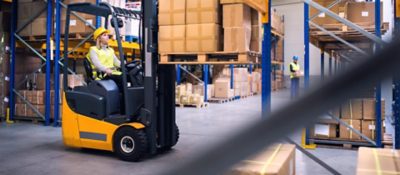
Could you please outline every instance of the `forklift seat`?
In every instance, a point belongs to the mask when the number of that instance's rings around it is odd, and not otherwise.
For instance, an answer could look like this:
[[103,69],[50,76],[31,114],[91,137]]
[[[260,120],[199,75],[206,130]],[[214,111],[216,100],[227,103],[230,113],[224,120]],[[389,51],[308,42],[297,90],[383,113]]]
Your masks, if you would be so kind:
[[91,66],[91,64],[88,59],[84,59],[84,62],[83,62],[86,74],[87,78],[86,76],[86,81],[89,82],[93,81],[94,79],[93,74],[93,70]]

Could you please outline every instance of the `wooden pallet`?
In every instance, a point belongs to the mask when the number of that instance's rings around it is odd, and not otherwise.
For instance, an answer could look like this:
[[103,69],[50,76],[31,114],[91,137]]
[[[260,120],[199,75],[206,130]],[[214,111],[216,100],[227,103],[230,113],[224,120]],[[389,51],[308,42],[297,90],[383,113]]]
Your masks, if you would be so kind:
[[14,116],[14,120],[17,122],[30,122],[36,124],[44,122],[44,120],[40,117],[32,117],[18,116]]
[[241,53],[237,52],[208,52],[204,53],[168,53],[160,54],[160,64],[252,64],[259,63],[260,61],[261,54],[257,52],[245,52]]
[[181,108],[188,107],[205,108],[209,106],[209,103],[205,102],[204,103],[198,104],[177,104],[175,105]]
[[[352,140],[337,138],[311,138],[311,141],[318,145],[317,146],[317,147],[324,148],[346,149],[356,149],[359,147],[364,146],[368,146],[373,147],[373,145],[366,141],[362,140]],[[328,143],[325,141],[332,141],[337,143]]]
[[210,103],[216,103],[220,104],[230,102],[235,100],[240,99],[240,96],[236,96],[238,97],[224,98],[209,98],[208,101]]

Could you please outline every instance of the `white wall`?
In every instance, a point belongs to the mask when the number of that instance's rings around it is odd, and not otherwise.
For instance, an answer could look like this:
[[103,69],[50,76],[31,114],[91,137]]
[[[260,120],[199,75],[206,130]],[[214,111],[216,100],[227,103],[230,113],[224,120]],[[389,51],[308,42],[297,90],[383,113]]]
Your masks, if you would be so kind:
[[[300,61],[301,68],[304,69],[304,17],[303,19],[304,14],[303,3],[296,1],[291,1],[287,0],[286,4],[280,1],[279,0],[279,5],[275,4],[273,5],[273,9],[276,9],[277,12],[284,15],[285,19],[285,63],[285,67],[292,61],[292,57],[295,55],[299,56],[301,60]],[[320,75],[320,50],[314,46],[310,44],[310,75]],[[285,74],[288,75],[289,73],[289,69],[285,69]]]

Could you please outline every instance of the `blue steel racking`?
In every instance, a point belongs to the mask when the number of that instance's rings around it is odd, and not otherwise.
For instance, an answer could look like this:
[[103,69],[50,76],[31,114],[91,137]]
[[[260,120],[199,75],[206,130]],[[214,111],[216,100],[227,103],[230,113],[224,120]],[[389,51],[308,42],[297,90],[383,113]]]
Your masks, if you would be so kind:
[[[394,141],[393,145],[395,149],[400,149],[400,76],[396,75],[398,76],[394,76],[394,83],[393,98],[394,104],[393,104],[394,124],[394,137],[393,141]],[[400,0],[395,0],[394,5],[394,31],[395,35],[399,35],[400,29],[400,9],[398,9],[398,8],[400,4]]]
[[[46,126],[50,125],[51,111],[50,99],[51,81],[51,72],[52,60],[51,56],[53,51],[51,46],[52,42],[52,29],[54,28],[52,20],[53,16],[53,2],[44,0],[47,4],[46,8],[35,14],[24,24],[19,28],[17,28],[18,12],[18,0],[14,0],[12,3],[12,21],[11,30],[10,47],[11,51],[10,72],[10,98],[9,96],[10,104],[10,119],[16,119],[15,114],[15,95],[22,99],[31,109],[43,119]],[[15,87],[15,67],[16,43],[17,39],[21,42],[45,62],[46,63],[39,68],[41,69],[45,64],[46,68],[46,72],[45,103],[45,115],[41,114],[37,109],[19,94]],[[47,11],[46,19],[51,19],[46,21],[46,59],[32,46],[20,36],[17,34],[27,26],[44,11]],[[55,0],[55,12],[56,10],[54,35],[55,41],[55,49],[54,62],[59,64],[54,64],[54,71],[55,75],[59,75],[60,70],[60,66],[65,66],[60,62],[65,58],[60,58],[61,50],[60,52],[61,39],[60,41],[61,33],[61,9],[67,6],[60,0]],[[54,76],[54,88],[55,94],[54,98],[56,102],[60,101],[60,91],[59,76]],[[60,113],[59,104],[55,103],[54,106],[54,126],[60,126]],[[89,35],[84,39],[74,48],[69,52],[71,53],[90,39],[92,35]],[[81,17],[75,13],[72,14],[95,30],[95,26],[87,22]],[[100,25],[99,18],[97,18],[96,25]],[[75,75],[74,71],[69,69],[69,72]],[[96,1],[97,4],[99,0]]]
[[[384,43],[381,39],[381,6],[380,1],[375,1],[375,21],[375,32],[376,36],[374,36],[355,24],[354,24],[347,20],[340,17],[329,10],[329,9],[338,4],[341,0],[337,0],[325,8],[316,3],[311,0],[304,0],[304,23],[305,29],[304,33],[305,55],[305,85],[307,89],[309,82],[309,43],[309,26],[310,24],[314,26],[352,49],[357,51],[362,54],[366,54],[361,49],[328,31],[314,23],[309,19],[309,5],[311,5],[315,8],[321,12],[318,13],[324,13],[329,16],[354,29],[359,32],[366,37],[372,40],[376,43],[376,50]],[[375,108],[376,112],[376,121],[382,121],[381,110],[381,90],[380,85],[376,85],[376,92],[375,96],[376,100],[376,104]],[[382,141],[381,134],[377,134],[382,132],[381,128],[382,122],[376,122],[376,128],[375,132],[376,137],[375,141],[368,140],[372,145],[378,147],[382,147]],[[338,73],[345,66],[344,63],[338,61],[340,56],[340,61],[345,57],[335,53],[334,66],[334,74]],[[321,77],[325,76],[324,75],[324,61],[323,63],[325,49],[321,46]],[[329,75],[332,75],[332,59],[333,55],[331,51],[329,58]],[[306,135],[306,139],[307,145],[311,140],[316,141],[317,139],[309,139],[309,134],[307,131]],[[331,116],[341,124],[345,124],[340,121],[337,117]],[[330,141],[330,143],[345,143],[342,141],[338,141]],[[346,125],[349,129],[353,130],[351,127]],[[361,137],[365,137],[360,133]],[[324,141],[317,141],[322,143]],[[354,144],[358,144],[353,142],[352,142]],[[365,145],[364,143],[361,144]]]

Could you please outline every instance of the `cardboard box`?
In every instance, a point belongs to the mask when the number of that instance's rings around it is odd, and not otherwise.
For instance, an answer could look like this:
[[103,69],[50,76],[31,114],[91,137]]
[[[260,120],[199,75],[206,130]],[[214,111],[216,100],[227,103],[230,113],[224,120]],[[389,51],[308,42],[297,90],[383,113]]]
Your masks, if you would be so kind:
[[342,105],[341,111],[341,115],[342,119],[362,119],[363,113],[362,115],[363,107],[363,100],[361,99],[351,99],[350,101]]
[[159,52],[162,53],[181,52],[185,52],[186,50],[186,37],[185,39],[186,33],[186,26],[184,25],[174,25],[172,26],[160,26],[159,29]]
[[[371,121],[363,120],[361,124],[362,128],[362,134],[363,134],[369,138],[373,140],[375,140],[376,136],[376,121]],[[382,130],[381,128],[382,134],[381,132],[382,136],[381,138],[383,138],[384,131],[383,122],[381,122]]]
[[271,27],[276,31],[279,33],[284,34],[284,23],[283,16],[279,14],[275,11],[274,10],[271,14]]
[[279,144],[270,147],[253,157],[243,161],[234,167],[226,173],[223,174],[228,175],[261,175],[259,174],[268,175],[295,175],[296,171],[295,159],[295,146],[287,144]]
[[186,0],[159,0],[159,13],[158,18],[159,24],[160,26],[173,25],[184,25],[186,21]]
[[[319,25],[330,24],[336,24],[340,23],[336,20],[330,17],[324,13],[321,14],[313,20],[313,22]],[[335,1],[336,0],[314,0],[314,2],[315,2],[322,6],[326,8],[327,7]],[[334,6],[329,10],[337,14],[339,13],[339,7],[341,7],[345,6],[345,3],[339,3],[339,4]],[[316,9],[310,6],[309,16],[311,17],[319,13],[319,10]]]
[[262,43],[261,45],[262,40],[261,31],[261,27],[258,25],[252,25],[251,32],[250,50],[250,51],[261,52],[261,51]]
[[[340,138],[344,139],[355,140],[360,140],[361,138],[361,137],[348,128],[343,125],[340,125]],[[343,119],[342,121],[346,122],[348,124],[358,131],[361,131],[361,121],[359,120],[355,120]]]
[[251,16],[251,11],[250,7],[244,4],[228,4],[223,6],[223,28],[242,27],[249,27],[252,25],[251,22],[252,21]]
[[[218,98],[230,98],[232,95],[230,91],[230,81],[225,79],[219,79],[221,80],[217,80],[214,84],[215,90],[215,97]],[[234,90],[233,93],[234,95]]]
[[[363,99],[363,119],[371,120],[375,120],[376,116],[376,110],[375,104],[376,106],[376,100],[374,99]],[[381,115],[383,121],[385,117],[385,102],[383,99],[381,102]]]
[[187,95],[186,94],[186,86],[181,84],[181,85],[176,86],[176,96],[178,97]]
[[18,6],[18,19],[21,20],[26,20],[30,18],[31,17],[33,8],[32,9],[31,2],[23,2],[19,1]]
[[[357,23],[361,25],[374,25],[375,23],[375,2],[349,2],[348,5],[347,16],[348,20],[354,23]],[[381,2],[381,22],[383,18],[383,2]]]
[[250,7],[260,12],[265,13],[267,12],[267,8],[266,2],[268,1],[262,0],[221,0],[221,2],[220,3],[225,5],[228,4],[245,4]]
[[224,51],[227,52],[245,52],[250,51],[251,31],[251,27],[240,27],[236,28],[224,28]]
[[[70,75],[66,76],[68,77],[68,87],[70,88],[74,88],[78,86],[82,86],[84,85],[83,80],[84,82],[84,78],[82,74],[78,74],[74,75]],[[64,86],[64,82],[63,80],[64,76],[62,75],[60,75],[60,87],[62,90]]]
[[189,52],[213,52],[220,51],[221,49],[220,37],[221,35],[221,26],[217,24],[214,24],[211,23],[207,24],[192,24],[186,25],[186,31],[191,31],[186,33],[186,51]]
[[[32,24],[29,24],[18,33],[21,36],[31,36],[32,30]],[[17,28],[21,28],[28,20],[23,19],[19,19],[18,21]]]
[[219,12],[221,11],[220,8],[219,0],[206,0],[208,1],[200,0],[188,0],[186,3],[186,24],[204,24],[211,23],[220,24],[221,20],[221,16]]
[[32,31],[31,35],[34,36],[42,36],[46,35],[47,31],[46,32],[47,18],[39,18],[35,19],[32,23]]
[[337,129],[338,125],[334,124],[315,124],[310,130],[310,135],[315,138],[337,138]]
[[359,148],[358,155],[357,171],[357,175],[362,175],[385,174],[400,174],[400,169],[399,171],[400,163],[400,151],[398,150],[387,149],[373,148],[369,148],[361,147],[363,148]]
[[[204,89],[205,89],[203,84],[199,84],[201,85],[194,85],[193,88],[193,94],[197,94],[202,96],[206,95],[204,93]],[[209,84],[207,86],[207,98],[211,98],[213,95],[212,96],[212,91],[213,85]]]

